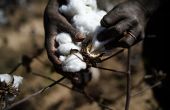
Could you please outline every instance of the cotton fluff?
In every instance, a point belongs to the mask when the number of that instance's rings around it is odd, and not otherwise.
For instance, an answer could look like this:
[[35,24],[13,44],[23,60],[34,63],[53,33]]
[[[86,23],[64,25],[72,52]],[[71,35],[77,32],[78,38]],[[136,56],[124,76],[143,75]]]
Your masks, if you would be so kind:
[[65,55],[66,56],[70,54],[71,49],[81,50],[80,49],[80,47],[79,47],[73,43],[68,43],[60,45],[59,44],[58,51],[61,55]]
[[63,62],[62,67],[63,71],[68,72],[77,72],[83,69],[86,69],[86,63],[82,61],[83,59],[82,55],[80,53],[76,53],[74,54],[76,55],[72,54],[66,58],[67,59]]
[[23,77],[19,76],[15,76],[14,74],[13,78],[14,77],[13,87],[16,88],[18,88],[22,83]]
[[[13,84],[12,84],[12,87],[14,87],[15,88],[18,89],[19,85],[21,85],[22,84],[23,77],[14,75],[12,76],[8,74],[0,74],[0,82],[5,82],[8,85],[9,83],[12,83],[12,81],[14,80]],[[14,79],[13,79],[14,78]]]
[[67,33],[61,33],[57,35],[56,38],[56,42],[60,43],[59,44],[59,45],[68,43],[72,43],[72,41],[71,36]]

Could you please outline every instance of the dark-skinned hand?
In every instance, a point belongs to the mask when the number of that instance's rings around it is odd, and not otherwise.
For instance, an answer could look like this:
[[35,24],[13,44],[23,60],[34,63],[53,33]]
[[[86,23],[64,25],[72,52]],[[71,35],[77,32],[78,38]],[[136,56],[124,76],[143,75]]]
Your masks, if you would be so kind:
[[97,37],[98,40],[100,41],[104,41],[108,39],[112,39],[112,41],[111,41],[105,45],[105,46],[106,49],[110,49],[114,47],[129,47],[133,45],[138,42],[144,38],[144,32],[146,24],[149,18],[147,9],[145,9],[141,3],[136,0],[131,1],[131,0],[124,2],[119,4],[106,14],[101,21],[101,25],[104,27],[106,27],[106,29],[101,32]]
[[66,0],[49,0],[49,1],[44,12],[44,20],[45,38],[45,47],[47,51],[47,54],[49,59],[53,64],[55,68],[55,69],[58,73],[62,73],[63,72],[61,68],[61,62],[58,57],[57,50],[58,45],[55,39],[58,33],[63,32],[69,33],[74,41],[82,41],[84,38],[83,34],[82,34],[73,27],[68,21],[58,10],[59,6],[66,3]]

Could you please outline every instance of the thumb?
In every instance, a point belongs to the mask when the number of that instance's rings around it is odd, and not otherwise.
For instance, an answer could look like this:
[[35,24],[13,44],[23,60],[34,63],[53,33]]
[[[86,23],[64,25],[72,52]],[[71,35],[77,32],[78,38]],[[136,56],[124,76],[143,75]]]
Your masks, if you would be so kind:
[[70,34],[72,38],[75,42],[80,42],[84,40],[85,39],[85,35],[74,28],[75,27],[69,26],[71,27],[66,27],[68,28],[64,31],[67,31],[69,34],[70,32]]

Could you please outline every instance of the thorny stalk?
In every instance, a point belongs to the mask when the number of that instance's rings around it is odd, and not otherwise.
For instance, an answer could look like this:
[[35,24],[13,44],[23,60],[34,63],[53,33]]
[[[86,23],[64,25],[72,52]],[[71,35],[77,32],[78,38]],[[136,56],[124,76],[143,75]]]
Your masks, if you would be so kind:
[[15,72],[22,64],[22,62],[18,63],[8,74],[11,74]]
[[32,94],[17,102],[12,104],[12,105],[6,108],[5,110],[9,110],[18,105],[30,99],[31,98],[43,93],[44,92],[48,90],[52,87],[60,82],[64,79],[66,78],[64,77],[60,78],[59,80],[55,81],[49,85],[43,88]]

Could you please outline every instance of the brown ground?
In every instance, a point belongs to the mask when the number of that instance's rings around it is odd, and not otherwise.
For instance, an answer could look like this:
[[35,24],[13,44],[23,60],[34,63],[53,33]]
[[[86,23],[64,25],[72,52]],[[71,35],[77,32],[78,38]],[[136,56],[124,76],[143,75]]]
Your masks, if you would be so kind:
[[[35,47],[44,47],[44,40],[43,19],[42,15],[46,2],[37,2],[29,6],[30,8],[24,10],[25,8],[20,9],[16,11],[16,13],[10,16],[11,20],[9,25],[5,27],[0,27],[0,49],[1,53],[0,56],[0,73],[5,73],[10,71],[16,65],[20,62],[23,54],[31,54],[35,51]],[[77,93],[59,85],[57,85],[48,91],[29,100],[22,104],[21,104],[11,110],[104,110],[99,107],[96,102],[89,103],[87,99],[81,94]],[[125,97],[124,93],[126,86],[126,81],[125,77],[119,77],[115,75],[111,72],[105,71],[101,71],[100,79],[96,82],[88,85],[86,89],[90,95],[99,99],[109,105],[114,110],[123,110],[125,103]],[[24,80],[23,84],[21,88],[21,94],[18,96],[17,101],[36,91],[50,83],[50,81],[30,74],[21,66],[14,74],[23,76]],[[149,89],[141,94],[133,97],[132,98],[130,106],[130,110],[156,110],[157,105],[153,98],[151,90]],[[138,84],[144,75],[143,62],[141,58],[141,43],[132,48],[133,54],[131,58],[132,62],[132,85],[134,86]],[[46,66],[36,59],[34,59],[31,65],[33,71],[50,77],[54,79],[58,79],[62,76],[54,72],[51,72],[51,65],[47,58],[45,50],[42,55],[37,58],[46,63]],[[118,70],[125,70],[126,64],[126,52],[117,57],[104,63],[104,67],[117,69]],[[144,82],[136,87],[132,90],[132,94],[142,90],[148,87]],[[70,82],[66,80],[62,82],[70,86]]]

